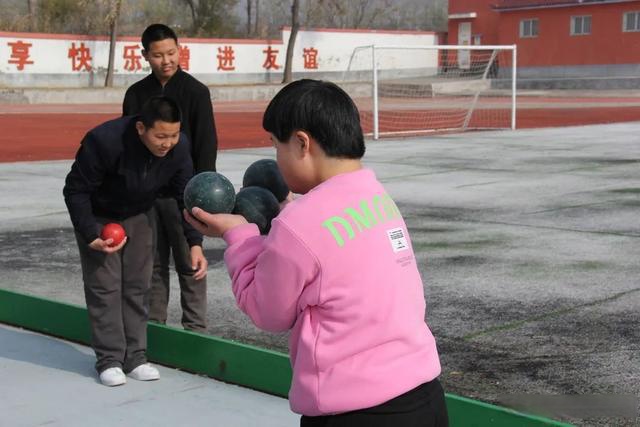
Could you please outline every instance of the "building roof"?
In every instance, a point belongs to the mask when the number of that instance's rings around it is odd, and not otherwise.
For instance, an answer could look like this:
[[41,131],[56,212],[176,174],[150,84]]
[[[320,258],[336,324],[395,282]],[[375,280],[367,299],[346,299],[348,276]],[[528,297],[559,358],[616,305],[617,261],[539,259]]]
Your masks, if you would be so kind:
[[567,7],[587,5],[602,4],[628,2],[637,0],[496,0],[492,6],[495,11],[506,11],[522,9],[533,9],[559,7]]

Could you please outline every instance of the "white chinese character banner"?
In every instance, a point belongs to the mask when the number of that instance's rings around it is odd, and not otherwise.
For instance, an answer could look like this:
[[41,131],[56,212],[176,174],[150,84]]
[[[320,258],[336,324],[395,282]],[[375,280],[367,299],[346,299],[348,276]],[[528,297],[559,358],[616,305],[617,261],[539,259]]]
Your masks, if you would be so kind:
[[[4,84],[11,86],[12,79],[23,82],[26,75],[62,75],[67,79],[93,73],[104,73],[108,67],[109,43],[107,37],[94,37],[82,35],[65,35],[0,32],[0,74],[4,74]],[[290,29],[284,28],[281,40],[207,39],[193,39],[185,38],[180,40],[180,65],[184,70],[196,75],[221,76],[225,74],[238,75],[260,75],[283,72]],[[344,71],[352,59],[355,47],[375,44],[382,45],[437,45],[437,34],[429,32],[374,31],[362,30],[327,30],[301,30],[298,34],[293,55],[293,72],[321,72],[328,73]],[[151,71],[142,54],[142,46],[139,39],[132,37],[118,38],[115,50],[114,71],[116,75],[143,75]],[[415,59],[405,58],[409,62]]]

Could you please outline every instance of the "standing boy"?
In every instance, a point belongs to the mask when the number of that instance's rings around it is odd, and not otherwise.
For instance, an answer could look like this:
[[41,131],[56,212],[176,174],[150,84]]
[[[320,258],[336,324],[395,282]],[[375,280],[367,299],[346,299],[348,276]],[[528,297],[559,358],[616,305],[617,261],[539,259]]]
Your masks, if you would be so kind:
[[211,215],[197,208],[184,216],[194,227],[209,236],[222,236],[228,245],[224,258],[232,281],[232,289],[239,307],[250,317],[256,326],[269,331],[291,331],[289,344],[293,375],[289,397],[292,411],[302,414],[300,426],[365,427],[445,427],[448,422],[443,390],[438,380],[441,369],[435,340],[425,321],[425,303],[423,285],[406,225],[396,205],[371,170],[362,167],[361,162],[365,149],[357,108],[349,96],[335,84],[313,80],[300,80],[285,86],[268,105],[262,125],[270,134],[276,150],[277,163],[289,188],[301,196],[287,204],[273,221],[269,235],[261,236],[257,227],[238,215],[225,214]]
[[[154,254],[153,216],[150,211],[160,189],[166,187],[182,207],[182,191],[193,174],[188,141],[180,132],[180,111],[174,100],[164,97],[154,97],[145,103],[139,116],[131,116],[109,121],[89,131],[83,140],[66,180],[63,192],[74,228],[81,258],[85,296],[91,328],[92,346],[97,356],[96,369],[103,384],[111,387],[126,383],[125,374],[137,380],[155,380],[159,378],[158,370],[146,362],[148,297]],[[201,279],[207,274],[207,262],[202,251],[202,235],[185,222],[183,232],[190,245],[190,263],[196,278]],[[110,222],[120,223],[126,231],[127,240],[112,248],[113,239],[104,240],[100,238],[100,228]]]
[[[146,28],[142,35],[143,54],[151,68],[151,74],[131,86],[126,92],[123,104],[123,116],[137,114],[146,100],[155,95],[165,95],[177,101],[182,113],[182,130],[192,143],[190,152],[196,173],[216,170],[217,138],[209,89],[179,67],[179,45],[176,33],[164,24],[153,24]],[[170,281],[169,258],[172,253],[181,291],[182,324],[185,329],[198,332],[206,332],[207,291],[205,278],[197,279],[191,268],[189,258],[189,247],[182,233],[181,224],[181,215],[175,200],[162,191],[155,203],[157,245],[152,278],[150,304],[150,320],[162,323],[166,322],[169,297]]]

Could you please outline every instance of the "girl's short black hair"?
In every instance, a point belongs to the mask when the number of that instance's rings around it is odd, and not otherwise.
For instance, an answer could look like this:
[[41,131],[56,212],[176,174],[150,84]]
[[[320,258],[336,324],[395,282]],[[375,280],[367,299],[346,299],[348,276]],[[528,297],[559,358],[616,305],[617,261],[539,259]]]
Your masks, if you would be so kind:
[[148,51],[151,43],[171,38],[178,44],[178,39],[176,33],[169,27],[163,24],[151,24],[146,28],[142,34],[141,40],[144,50]]
[[147,100],[142,107],[140,114],[140,121],[144,124],[145,128],[149,128],[153,127],[156,121],[161,121],[169,123],[181,122],[181,112],[177,103],[172,98],[165,96],[154,96]]
[[294,131],[301,130],[306,132],[317,141],[327,155],[331,157],[355,159],[362,158],[365,152],[365,148],[359,113],[355,104],[348,94],[334,83],[318,80],[302,79],[288,84],[276,94],[269,104],[263,116],[263,128],[274,135],[281,142],[288,141]]

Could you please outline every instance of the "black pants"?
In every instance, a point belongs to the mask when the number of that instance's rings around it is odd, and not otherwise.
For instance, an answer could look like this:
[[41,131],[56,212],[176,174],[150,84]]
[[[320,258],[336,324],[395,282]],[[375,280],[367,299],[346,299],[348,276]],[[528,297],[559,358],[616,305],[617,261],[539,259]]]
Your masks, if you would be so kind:
[[192,277],[194,273],[191,267],[190,248],[184,235],[182,223],[182,214],[175,199],[171,198],[160,198],[155,201],[153,212],[155,216],[156,249],[151,284],[149,320],[165,324],[168,316],[167,312],[170,290],[170,271],[169,267],[170,257],[172,253],[180,287],[180,299],[182,311],[182,324],[185,329],[202,333],[206,332],[207,292],[207,285],[206,278],[197,280]]
[[360,410],[334,415],[313,417],[301,416],[300,427],[448,427],[448,415],[445,403],[444,392],[438,380],[434,380],[424,384],[408,392],[377,406]]
[[[108,255],[102,252],[91,249],[81,236],[76,234],[81,259],[85,296],[91,329],[92,345],[97,357],[96,369],[99,373],[110,367],[122,367],[126,373],[146,362],[148,294],[153,262],[153,236],[152,217],[148,213],[134,216],[119,222],[126,231],[128,240],[125,246],[118,252]],[[112,221],[102,218],[96,218],[103,224]]]

